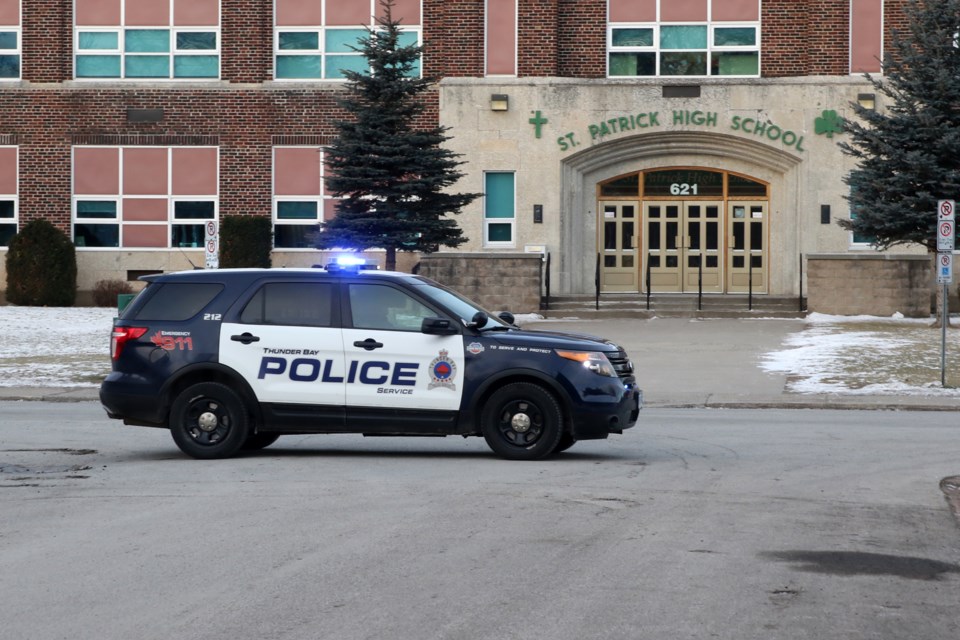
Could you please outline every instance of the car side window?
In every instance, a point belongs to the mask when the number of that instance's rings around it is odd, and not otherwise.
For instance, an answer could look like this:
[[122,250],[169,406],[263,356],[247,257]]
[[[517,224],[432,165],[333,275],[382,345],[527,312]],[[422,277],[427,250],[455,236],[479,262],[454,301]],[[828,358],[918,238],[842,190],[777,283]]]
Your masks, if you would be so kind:
[[134,317],[129,317],[124,313],[124,319],[159,321],[185,321],[193,317],[206,307],[223,288],[223,285],[216,283],[166,283],[147,285],[151,288],[158,287],[156,293],[145,302],[136,312]]
[[406,331],[420,331],[423,318],[438,316],[435,312],[403,291],[386,285],[374,284],[350,284],[348,290],[354,328]]
[[302,282],[277,282],[264,284],[249,301],[240,315],[240,322],[244,324],[256,324],[325,327],[333,327],[334,285],[330,283]]

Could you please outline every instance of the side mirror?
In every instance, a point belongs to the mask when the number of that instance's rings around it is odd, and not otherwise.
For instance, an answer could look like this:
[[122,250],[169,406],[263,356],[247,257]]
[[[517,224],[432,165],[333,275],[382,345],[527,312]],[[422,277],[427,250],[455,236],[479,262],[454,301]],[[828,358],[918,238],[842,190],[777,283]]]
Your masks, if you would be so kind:
[[423,318],[421,325],[421,333],[432,335],[455,335],[459,332],[454,323],[447,319],[436,317]]

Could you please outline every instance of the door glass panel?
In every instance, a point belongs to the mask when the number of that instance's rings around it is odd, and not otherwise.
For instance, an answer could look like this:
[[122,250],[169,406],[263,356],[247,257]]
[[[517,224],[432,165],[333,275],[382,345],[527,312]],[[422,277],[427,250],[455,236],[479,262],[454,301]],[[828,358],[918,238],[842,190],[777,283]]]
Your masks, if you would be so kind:
[[706,207],[706,217],[709,219],[717,219],[719,216],[719,207],[710,205]]
[[687,213],[688,218],[700,218],[701,212],[701,206],[689,206]]
[[706,224],[706,250],[715,251],[719,249],[719,233],[718,235],[719,224],[715,222]]
[[630,205],[626,205],[621,208],[621,212],[622,210],[621,217],[630,219],[634,218],[634,206]]
[[617,244],[617,223],[612,221],[608,221],[604,223],[604,250],[616,250]]
[[762,268],[763,264],[763,259],[761,255],[751,255],[751,268]]
[[679,217],[679,207],[671,205],[666,207],[667,211],[666,212],[666,217],[670,219],[674,219]]
[[627,250],[633,250],[634,222],[624,222],[622,228],[622,249]]
[[745,263],[744,256],[740,255],[741,256],[733,256],[732,263],[734,268],[743,268]]
[[763,223],[758,221],[754,222],[751,222],[750,237],[750,249],[753,251],[759,251],[763,249]]
[[669,250],[674,250],[678,247],[676,242],[679,229],[677,222],[668,222],[666,226],[666,248]]
[[733,223],[733,234],[734,240],[732,249],[736,251],[743,251],[745,247],[744,230],[744,223],[740,222]]
[[699,254],[693,255],[688,256],[688,267],[695,269],[699,267],[700,261],[700,255]]
[[621,261],[622,265],[621,266],[625,268],[634,268],[634,255],[623,255]]
[[652,250],[658,250],[662,247],[661,234],[661,227],[659,223],[655,222],[648,222],[648,247]]
[[719,263],[718,260],[718,256],[714,255],[710,255],[706,257],[706,268],[717,268]]
[[648,266],[651,268],[659,268],[661,263],[660,255],[650,255],[648,258]]
[[613,255],[605,255],[604,258],[604,267],[617,267],[617,259],[616,261],[617,256]]
[[648,218],[661,218],[661,208],[658,206],[651,206],[648,210]]
[[696,222],[688,222],[689,248],[695,250],[701,250],[701,237],[700,233],[701,229],[700,224]]
[[679,263],[678,257],[675,255],[666,256],[666,268],[676,268]]

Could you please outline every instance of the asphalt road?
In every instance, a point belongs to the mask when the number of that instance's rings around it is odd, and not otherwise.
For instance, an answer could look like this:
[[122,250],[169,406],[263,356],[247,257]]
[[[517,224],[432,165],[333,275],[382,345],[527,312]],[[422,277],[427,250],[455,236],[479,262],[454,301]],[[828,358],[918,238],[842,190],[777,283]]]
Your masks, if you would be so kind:
[[808,638],[925,640],[960,637],[960,532],[937,486],[940,478],[960,472],[960,431],[954,413],[853,411],[644,409],[639,427],[608,441],[581,443],[556,459],[527,463],[497,460],[479,439],[367,439],[357,436],[288,436],[263,452],[227,461],[199,462],[182,457],[165,431],[131,427],[107,420],[96,403],[5,402],[0,411],[0,637],[21,639],[381,639],[549,639]]

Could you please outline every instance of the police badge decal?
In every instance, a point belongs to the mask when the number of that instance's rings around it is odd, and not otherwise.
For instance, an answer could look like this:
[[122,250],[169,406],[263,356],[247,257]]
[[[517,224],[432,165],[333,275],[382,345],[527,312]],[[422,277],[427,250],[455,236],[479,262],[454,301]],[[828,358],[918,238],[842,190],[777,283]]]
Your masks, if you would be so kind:
[[432,382],[428,384],[428,390],[439,388],[447,388],[452,390],[456,390],[456,386],[453,382],[456,376],[457,371],[455,362],[448,357],[449,353],[447,350],[440,350],[438,357],[431,361],[429,369]]

